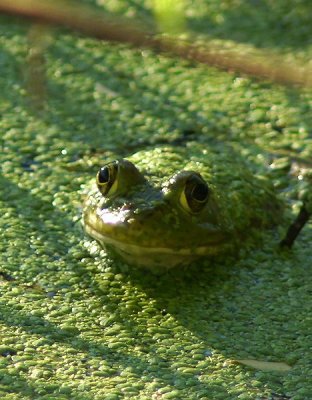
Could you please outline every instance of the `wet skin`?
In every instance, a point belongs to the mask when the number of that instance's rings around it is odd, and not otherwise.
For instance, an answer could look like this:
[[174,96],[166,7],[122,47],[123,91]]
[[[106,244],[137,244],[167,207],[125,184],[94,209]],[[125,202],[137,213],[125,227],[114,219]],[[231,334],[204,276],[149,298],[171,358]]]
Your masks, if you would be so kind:
[[86,232],[107,248],[120,255],[126,262],[147,267],[160,267],[167,268],[189,263],[198,258],[227,253],[239,248],[243,240],[247,242],[264,228],[272,226],[281,219],[281,206],[268,175],[254,175],[246,161],[222,144],[208,147],[198,143],[190,143],[184,147],[165,146],[136,153],[129,157],[109,162],[99,170],[85,201],[83,222]]

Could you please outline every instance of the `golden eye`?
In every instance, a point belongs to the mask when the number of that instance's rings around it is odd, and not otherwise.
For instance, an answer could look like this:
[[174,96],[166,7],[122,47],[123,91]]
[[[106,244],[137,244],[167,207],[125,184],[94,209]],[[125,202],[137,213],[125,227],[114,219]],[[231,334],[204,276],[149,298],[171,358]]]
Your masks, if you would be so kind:
[[116,192],[118,183],[117,174],[118,176],[118,162],[114,161],[103,166],[98,172],[96,177],[96,181],[99,191],[105,196],[109,194],[110,195],[111,195]]
[[188,211],[193,213],[197,213],[201,211],[204,207],[208,201],[210,192],[209,188],[207,184],[199,174],[195,173],[186,180],[184,189],[181,194],[180,201],[183,207]]

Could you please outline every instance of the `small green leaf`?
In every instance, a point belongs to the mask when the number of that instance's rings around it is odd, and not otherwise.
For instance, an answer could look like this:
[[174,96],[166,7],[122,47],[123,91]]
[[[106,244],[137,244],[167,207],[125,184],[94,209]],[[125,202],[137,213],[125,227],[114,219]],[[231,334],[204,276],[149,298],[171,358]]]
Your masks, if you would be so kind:
[[154,0],[153,5],[153,9],[154,13],[157,23],[159,31],[164,32],[170,34],[178,34],[184,32],[186,27],[186,24],[184,12],[185,8],[185,4],[184,0]]

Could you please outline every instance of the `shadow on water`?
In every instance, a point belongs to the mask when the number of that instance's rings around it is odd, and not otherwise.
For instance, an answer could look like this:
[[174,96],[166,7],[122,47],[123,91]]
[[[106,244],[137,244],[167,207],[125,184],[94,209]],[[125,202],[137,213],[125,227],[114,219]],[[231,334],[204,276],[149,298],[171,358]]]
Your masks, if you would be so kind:
[[311,25],[309,21],[312,10],[312,6],[309,0],[292,3],[281,0],[274,1],[268,0],[243,0],[238,3],[236,2],[228,2],[228,5],[220,2],[220,8],[218,13],[215,13],[215,7],[212,14],[207,5],[207,14],[199,17],[188,17],[189,27],[195,32],[201,34],[207,34],[212,38],[233,40],[239,43],[248,43],[261,48],[291,48],[294,50],[303,49],[311,44]]
[[[174,318],[201,342],[201,346],[209,353],[220,352],[225,358],[236,359],[254,359],[260,361],[271,361],[286,362],[297,370],[302,360],[302,353],[308,344],[304,345],[301,341],[307,336],[309,329],[303,315],[309,314],[309,305],[305,305],[304,301],[295,285],[291,289],[287,283],[287,279],[299,280],[294,271],[290,279],[283,270],[288,264],[275,253],[263,255],[256,263],[252,256],[243,261],[235,260],[226,264],[215,263],[207,267],[201,268],[194,266],[186,273],[173,271],[163,276],[157,277],[157,281],[142,281],[135,272],[132,277],[135,286],[140,286],[156,303],[159,311]],[[286,375],[270,372],[254,371],[250,374],[262,374],[261,381],[274,392],[285,393],[283,382]],[[295,256],[288,261],[292,268],[296,260]],[[268,273],[262,273],[263,269],[268,269]],[[294,292],[290,300],[289,291]],[[302,267],[302,277],[306,273]]]
[[[148,80],[141,80],[135,69],[144,70],[141,54],[138,55],[134,69],[126,69],[124,65],[118,65],[118,59],[108,52],[107,57],[102,54],[94,56],[93,48],[85,47],[83,52],[78,53],[72,45],[73,39],[66,39],[69,43],[64,44],[56,39],[50,46],[47,55],[58,61],[59,68],[55,67],[51,71],[52,75],[47,76],[47,82],[49,98],[45,112],[41,114],[41,120],[48,126],[55,126],[63,143],[77,141],[77,148],[81,147],[82,152],[92,148],[105,152],[107,145],[112,146],[115,141],[115,148],[125,153],[125,143],[134,151],[137,144],[140,149],[140,123],[132,125],[132,118],[140,113],[143,120],[152,119],[160,119],[167,132],[165,136],[170,140],[172,131],[194,130],[198,138],[203,138],[202,127],[209,128],[214,136],[232,140],[230,127],[233,117],[229,111],[217,109],[218,104],[210,110],[206,117],[199,116],[197,112],[188,112],[189,116],[187,122],[181,120],[180,115],[190,108],[193,102],[193,97],[179,101],[179,91],[172,87],[165,95],[160,88],[167,83],[165,76],[159,83],[159,87],[153,87]],[[26,111],[28,110],[27,97],[21,97],[19,90],[25,85],[23,67],[21,59],[15,60],[11,54],[3,53],[4,66],[15,65],[11,78],[19,84],[19,88],[14,91],[7,89],[1,95],[7,100]],[[303,102],[296,90],[288,90],[289,106],[298,107],[298,101]],[[238,112],[249,113],[250,105],[247,101],[239,103],[241,108]],[[148,133],[152,143],[159,140],[159,134],[151,129]],[[119,108],[112,113],[112,106],[109,111],[105,105],[115,103],[119,103]],[[263,151],[258,143],[247,143],[253,146],[255,152]],[[82,94],[80,81],[88,82]],[[258,7],[267,7],[266,2],[255,2]],[[156,96],[144,96],[152,90]],[[233,7],[229,9],[234,13],[240,10]],[[60,76],[62,79],[55,79],[54,75]],[[246,123],[245,131],[249,129]],[[96,100],[96,95],[101,98]],[[174,59],[170,63],[174,65]],[[227,131],[225,125],[229,127]],[[197,86],[194,91],[198,90]]]

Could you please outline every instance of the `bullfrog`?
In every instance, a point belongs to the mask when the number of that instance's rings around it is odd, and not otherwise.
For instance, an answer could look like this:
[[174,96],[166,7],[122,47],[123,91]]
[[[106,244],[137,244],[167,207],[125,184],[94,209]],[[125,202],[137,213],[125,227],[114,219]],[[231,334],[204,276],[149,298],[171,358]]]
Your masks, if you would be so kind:
[[246,160],[229,146],[221,143],[208,146],[194,141],[183,146],[165,145],[150,149],[139,151],[126,158],[107,161],[98,171],[85,200],[83,222],[86,232],[103,246],[117,254],[128,263],[149,268],[159,267],[170,268],[191,263],[198,258],[214,256],[234,251],[241,246],[242,241],[247,242],[264,228],[272,226],[280,220],[282,207],[268,174],[255,174]]

